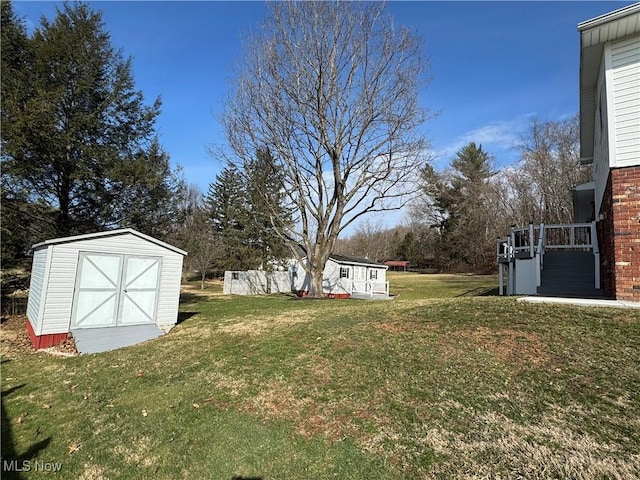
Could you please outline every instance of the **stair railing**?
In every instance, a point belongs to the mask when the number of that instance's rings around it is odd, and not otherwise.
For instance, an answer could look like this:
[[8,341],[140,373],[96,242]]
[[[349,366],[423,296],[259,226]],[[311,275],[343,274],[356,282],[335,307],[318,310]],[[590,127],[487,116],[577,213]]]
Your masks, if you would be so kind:
[[577,224],[563,224],[547,225],[545,235],[545,248],[550,249],[592,249],[594,236],[591,232],[592,228],[592,223],[579,223]]
[[600,255],[595,221],[590,223],[544,225],[542,222],[538,227],[530,223],[528,227],[518,228],[514,225],[510,228],[510,234],[505,238],[498,238],[496,242],[496,253],[499,269],[499,294],[513,295],[514,289],[515,259],[524,254],[526,258],[536,258],[536,286],[541,286],[541,273],[544,268],[544,258],[547,250],[591,250],[594,256],[595,276],[594,287],[600,289]]

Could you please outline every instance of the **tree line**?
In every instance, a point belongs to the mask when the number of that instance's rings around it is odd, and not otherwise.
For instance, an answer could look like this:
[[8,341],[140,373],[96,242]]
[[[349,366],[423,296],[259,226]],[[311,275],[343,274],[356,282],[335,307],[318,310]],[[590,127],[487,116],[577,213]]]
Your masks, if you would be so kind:
[[492,272],[495,268],[495,239],[506,235],[511,225],[525,226],[529,223],[563,224],[573,222],[572,188],[591,179],[590,167],[579,164],[579,125],[577,116],[562,121],[531,120],[519,143],[520,158],[517,164],[495,169],[495,158],[480,145],[472,142],[462,147],[451,160],[447,168],[437,172],[430,164],[424,167],[420,176],[421,194],[416,197],[402,226],[388,229],[372,226],[371,222],[360,225],[351,237],[342,241],[338,247],[344,253],[367,256],[377,259],[400,259],[410,261],[413,266],[419,268],[433,263],[439,271]]
[[[419,126],[431,116],[419,103],[419,94],[429,81],[419,36],[395,24],[381,3],[275,2],[259,30],[248,37],[221,120],[229,147],[221,158],[225,166],[204,194],[187,182],[161,146],[154,126],[162,105],[159,97],[148,105],[135,85],[129,58],[113,46],[100,14],[82,3],[63,4],[51,21],[45,18],[30,36],[8,2],[2,2],[2,204],[2,260],[5,267],[26,253],[30,245],[44,239],[129,226],[189,251],[185,264],[204,279],[209,270],[276,268],[281,260],[295,255],[310,275],[312,295],[322,295],[322,270],[330,253],[360,254],[376,260],[403,258],[420,267],[434,266],[443,271],[484,271],[493,269],[495,238],[504,234],[510,224],[571,221],[571,187],[588,179],[589,173],[579,165],[577,119],[555,122],[533,121],[521,143],[519,164],[497,170],[491,154],[473,142],[461,148],[445,170],[437,171],[430,164],[431,149]],[[368,214],[404,207],[411,212],[403,225],[383,231],[366,220]],[[359,222],[354,234],[345,239],[345,230]]]

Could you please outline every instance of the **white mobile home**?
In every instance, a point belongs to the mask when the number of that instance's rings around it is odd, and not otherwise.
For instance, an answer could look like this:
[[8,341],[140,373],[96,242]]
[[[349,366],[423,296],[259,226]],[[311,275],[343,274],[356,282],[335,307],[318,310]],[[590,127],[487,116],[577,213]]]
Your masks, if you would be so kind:
[[[325,296],[335,298],[389,298],[389,285],[386,279],[387,266],[366,258],[354,257],[336,254],[332,254],[327,261],[323,274],[323,291]],[[305,296],[310,290],[310,277],[299,262],[292,260],[289,270],[291,276],[292,290],[301,296]]]
[[81,353],[95,353],[134,344],[158,336],[177,322],[183,257],[187,252],[131,229],[121,229],[110,231],[48,240],[33,246],[33,264],[27,311],[27,326],[34,348],[44,348],[59,343],[71,332]]

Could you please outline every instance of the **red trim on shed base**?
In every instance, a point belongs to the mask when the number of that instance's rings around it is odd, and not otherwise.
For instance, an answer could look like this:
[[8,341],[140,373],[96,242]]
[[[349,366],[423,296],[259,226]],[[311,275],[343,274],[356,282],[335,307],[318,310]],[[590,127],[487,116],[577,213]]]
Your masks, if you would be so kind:
[[35,349],[41,349],[51,347],[58,344],[63,342],[67,339],[68,335],[67,333],[52,334],[48,334],[37,336],[34,331],[30,322],[28,318],[26,321],[27,329],[32,344]]

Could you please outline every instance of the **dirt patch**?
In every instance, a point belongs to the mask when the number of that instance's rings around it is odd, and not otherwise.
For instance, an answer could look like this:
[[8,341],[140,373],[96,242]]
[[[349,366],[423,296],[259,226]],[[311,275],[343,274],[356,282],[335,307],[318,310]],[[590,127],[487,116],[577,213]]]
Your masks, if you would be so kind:
[[70,336],[58,345],[36,351],[32,346],[26,326],[27,317],[23,315],[18,315],[14,316],[3,316],[0,332],[0,339],[2,346],[2,351],[3,355],[14,353],[45,353],[54,356],[73,356],[77,355],[74,339]]
[[3,355],[20,352],[20,353],[33,352],[29,336],[26,327],[27,318],[23,315],[15,316],[3,316],[0,331],[0,339],[2,346],[2,351]]

